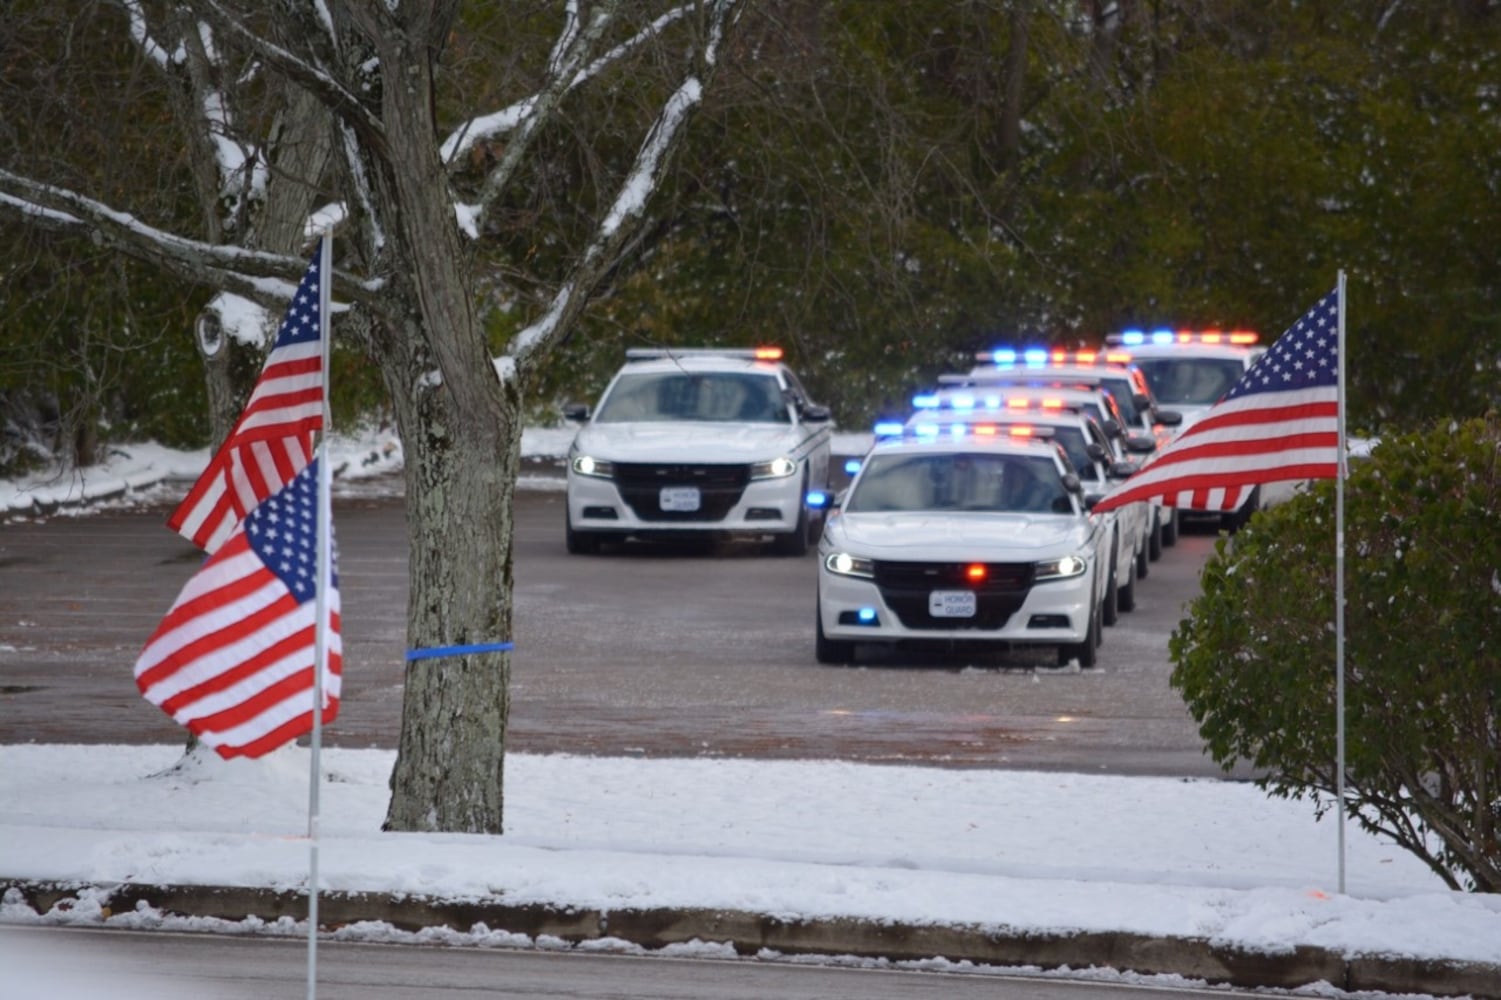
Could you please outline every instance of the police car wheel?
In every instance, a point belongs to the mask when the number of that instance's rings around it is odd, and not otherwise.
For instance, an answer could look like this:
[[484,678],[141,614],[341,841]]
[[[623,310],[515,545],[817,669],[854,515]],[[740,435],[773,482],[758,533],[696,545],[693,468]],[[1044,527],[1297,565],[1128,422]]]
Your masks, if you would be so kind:
[[1062,644],[1058,650],[1058,667],[1067,666],[1072,660],[1077,660],[1081,669],[1093,668],[1098,662],[1098,649],[1101,643],[1102,631],[1101,623],[1102,611],[1100,604],[1096,603],[1092,608],[1088,632],[1083,642],[1075,644]]
[[565,521],[565,537],[566,549],[569,554],[580,555],[587,555],[596,554],[600,551],[601,540],[598,534],[578,531],[574,529],[570,521]]
[[[775,554],[793,557],[800,557],[806,555],[810,548],[810,541],[813,531],[807,503],[802,503],[799,508],[799,515],[793,530],[789,533],[776,535],[772,543],[772,549]],[[806,480],[801,495],[806,496]]]
[[1128,568],[1127,575],[1127,582],[1118,589],[1118,606],[1120,611],[1133,611],[1136,606],[1136,574]]
[[820,664],[848,664],[853,662],[855,658],[854,642],[829,639],[824,634],[821,611],[816,611],[815,657]]
[[1176,545],[1179,537],[1179,514],[1177,508],[1168,508],[1167,513],[1167,519],[1162,528],[1162,542],[1164,546],[1172,547]]
[[1118,622],[1120,609],[1119,602],[1119,589],[1117,585],[1118,573],[1114,552],[1114,541],[1112,540],[1112,552],[1110,569],[1103,607],[1103,623],[1108,626],[1114,625]]

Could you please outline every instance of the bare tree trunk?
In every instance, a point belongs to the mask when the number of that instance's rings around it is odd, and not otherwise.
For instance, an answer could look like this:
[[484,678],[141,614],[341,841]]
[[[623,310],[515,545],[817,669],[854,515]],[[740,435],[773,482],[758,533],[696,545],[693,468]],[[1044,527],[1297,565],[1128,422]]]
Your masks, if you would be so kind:
[[[190,164],[207,241],[218,244],[224,240],[224,227],[220,212],[220,179],[213,146],[201,114],[207,94],[217,86],[213,81],[215,69],[204,47],[196,19],[184,10],[176,10],[171,18],[172,34],[181,39],[186,57],[181,65],[187,75],[186,86],[170,86],[176,120],[194,152]],[[195,327],[195,343],[203,366],[212,448],[217,449],[227,437],[243,405],[248,387],[236,387],[232,376],[239,347],[232,337],[227,337],[217,311],[207,307],[199,314]],[[196,741],[190,735],[188,745],[190,750]]]
[[1014,167],[1020,143],[1022,108],[1027,67],[1027,57],[1029,42],[1029,0],[1015,0],[1010,17],[1010,38],[1005,67],[1004,90],[999,136],[1002,170],[1009,171]]
[[[185,137],[196,151],[190,161],[208,243],[231,242],[241,246],[299,255],[308,241],[303,229],[333,151],[329,112],[317,97],[300,88],[287,88],[288,106],[277,115],[277,124],[262,152],[272,164],[263,195],[253,204],[249,179],[222,177],[211,132],[215,125],[204,120],[204,108],[217,103],[227,111],[232,105],[223,95],[222,68],[206,50],[197,17],[187,10],[177,10],[172,17],[173,35],[182,39],[187,77],[184,86],[173,87],[174,111]],[[257,366],[243,363],[247,346],[226,335],[216,310],[209,306],[198,317],[195,340],[203,365],[213,448],[223,443],[242,411]],[[223,188],[237,183],[241,192],[234,220],[222,216]],[[275,335],[274,320],[266,336]],[[247,141],[247,149],[260,144]]]
[[[479,412],[458,404],[459,393],[446,386],[415,400],[395,394],[405,453],[411,588],[407,633],[413,649],[432,653],[458,646],[483,646],[508,642],[512,635],[512,497],[519,460],[520,428],[515,400],[498,398]],[[508,717],[510,653],[482,652],[407,661],[400,740],[384,829],[415,831],[455,830],[500,834],[503,826],[503,764]],[[464,580],[485,581],[480,587],[460,587]],[[462,525],[463,538],[456,538],[453,529]]]
[[508,652],[443,653],[456,647],[496,645],[512,639],[512,498],[519,461],[519,399],[515,382],[501,384],[474,306],[472,253],[458,227],[434,136],[431,64],[424,53],[408,51],[405,38],[390,32],[379,39],[379,58],[390,74],[381,97],[389,151],[372,173],[380,204],[398,209],[385,218],[390,290],[375,332],[378,364],[391,391],[404,448],[411,579],[407,634],[412,649],[440,655],[408,661],[399,747],[386,830],[503,832],[503,772],[510,661]]

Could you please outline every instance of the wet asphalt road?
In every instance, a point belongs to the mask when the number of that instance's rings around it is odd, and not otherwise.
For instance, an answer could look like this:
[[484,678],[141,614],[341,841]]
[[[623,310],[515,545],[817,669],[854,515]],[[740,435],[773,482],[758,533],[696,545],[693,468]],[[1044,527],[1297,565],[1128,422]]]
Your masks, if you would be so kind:
[[[815,556],[792,559],[765,555],[753,546],[636,546],[588,557],[567,556],[563,542],[563,495],[560,489],[525,489],[518,494],[512,708],[507,747],[513,751],[620,755],[800,758],[1215,777],[1224,773],[1204,755],[1193,722],[1169,682],[1168,640],[1214,541],[1214,534],[1187,532],[1138,584],[1138,607],[1106,631],[1098,669],[1035,668],[1023,660],[875,657],[853,667],[821,666],[813,658]],[[164,527],[167,504],[151,508],[9,521],[0,525],[0,742],[158,743],[182,740],[183,732],[137,694],[131,672],[135,656],[200,560],[196,550]],[[324,730],[325,746],[394,748],[400,726],[407,584],[404,507],[399,497],[343,497],[335,498],[346,658],[343,702],[338,720]]]

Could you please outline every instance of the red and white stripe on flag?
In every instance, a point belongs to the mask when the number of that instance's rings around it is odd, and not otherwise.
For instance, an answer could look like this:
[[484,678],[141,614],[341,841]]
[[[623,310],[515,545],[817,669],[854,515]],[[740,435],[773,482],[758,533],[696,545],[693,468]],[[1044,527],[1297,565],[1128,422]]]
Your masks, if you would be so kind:
[[[312,730],[316,648],[316,485],[317,465],[314,461],[245,519],[191,578],[143,650],[133,670],[141,693],[224,757],[258,757]],[[337,713],[341,689],[342,655],[338,590],[330,543],[330,584],[326,589],[326,670],[323,679],[323,722],[331,722]]]
[[1236,511],[1253,487],[1265,483],[1338,477],[1339,419],[1338,372],[1339,297],[1337,289],[1328,294],[1275,342],[1210,411],[1161,450],[1140,470],[1094,505],[1093,510],[1101,513],[1134,502],[1160,498],[1165,505],[1204,511]]
[[316,252],[279,327],[277,339],[242,415],[206,469],[167,521],[170,528],[212,554],[252,509],[285,484],[313,459],[313,434],[322,428],[324,377],[322,369],[324,322],[320,305],[320,254]]

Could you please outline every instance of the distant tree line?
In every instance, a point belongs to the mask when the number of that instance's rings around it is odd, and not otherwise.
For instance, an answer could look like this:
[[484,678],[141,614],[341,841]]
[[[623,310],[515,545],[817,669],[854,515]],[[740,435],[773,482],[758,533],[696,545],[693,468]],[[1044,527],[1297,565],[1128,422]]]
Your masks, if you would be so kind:
[[[1126,325],[1252,327],[1272,338],[1348,270],[1351,423],[1369,431],[1443,415],[1478,416],[1501,387],[1501,246],[1494,238],[1501,184],[1501,11],[1482,0],[1311,4],[1282,0],[1179,0],[1043,3],[1027,0],[756,0],[748,5],[708,103],[628,262],[613,274],[576,332],[525,388],[531,419],[553,420],[562,401],[594,397],[630,345],[780,342],[843,427],[859,427],[980,347],[1000,342],[1089,344]],[[87,460],[97,440],[147,436],[182,445],[209,443],[208,401],[190,333],[205,290],[0,216],[0,415],[5,427],[0,463],[15,463],[27,438]],[[0,11],[0,156],[8,165],[46,163],[59,180],[105,191],[145,215],[200,227],[191,176],[203,156],[167,125],[175,93],[145,69],[113,3],[95,0],[100,17],[23,1]],[[546,150],[490,215],[484,252],[502,272],[563,274],[608,187],[598,165],[635,138],[624,122],[661,99],[668,77],[645,69],[578,103],[537,141]],[[444,70],[465,100],[481,99],[515,70],[489,57],[500,34],[532,31],[529,18],[465,15]],[[338,421],[382,408],[384,391],[358,344],[345,345],[335,383]],[[497,352],[546,305],[545,295],[523,282],[485,320]],[[89,55],[62,68],[49,54],[59,31]],[[470,149],[475,183],[505,147],[498,141]],[[132,130],[118,112],[121,84],[134,89]]]

